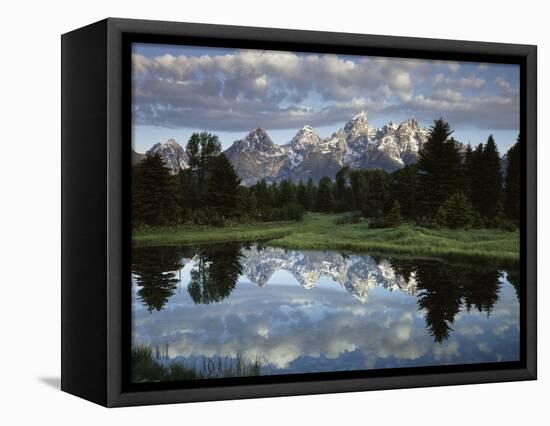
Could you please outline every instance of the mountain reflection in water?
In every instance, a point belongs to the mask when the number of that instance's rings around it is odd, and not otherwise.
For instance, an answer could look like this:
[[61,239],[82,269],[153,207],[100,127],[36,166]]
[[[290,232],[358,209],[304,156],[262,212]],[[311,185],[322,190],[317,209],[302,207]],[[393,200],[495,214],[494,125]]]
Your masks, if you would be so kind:
[[163,346],[166,359],[192,362],[240,355],[263,362],[263,374],[277,374],[507,361],[519,360],[519,273],[516,269],[503,270],[491,265],[466,264],[445,260],[381,257],[325,251],[286,250],[260,245],[223,244],[193,248],[169,247],[135,248],[132,255],[133,292],[132,331],[134,345]]

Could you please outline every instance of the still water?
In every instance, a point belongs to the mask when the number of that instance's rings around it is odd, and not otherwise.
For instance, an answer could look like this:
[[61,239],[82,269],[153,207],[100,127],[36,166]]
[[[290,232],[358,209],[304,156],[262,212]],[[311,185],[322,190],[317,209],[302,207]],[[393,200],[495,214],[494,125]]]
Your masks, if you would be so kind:
[[519,360],[519,271],[447,261],[373,256],[325,251],[285,250],[257,244],[242,245],[226,244],[193,248],[161,247],[134,249],[132,260],[132,345],[149,345],[160,363],[175,361],[199,364],[207,360],[243,358],[260,361],[262,374],[280,374],[510,361]]

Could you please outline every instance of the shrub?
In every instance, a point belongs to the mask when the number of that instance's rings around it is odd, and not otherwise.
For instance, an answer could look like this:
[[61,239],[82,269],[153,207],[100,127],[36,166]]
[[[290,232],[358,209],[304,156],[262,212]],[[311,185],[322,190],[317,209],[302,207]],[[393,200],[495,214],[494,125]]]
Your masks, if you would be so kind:
[[374,218],[369,221],[369,228],[392,228],[400,226],[402,222],[400,212],[400,205],[398,201],[394,201],[393,205],[384,216],[379,218]]
[[342,215],[336,219],[335,219],[334,223],[338,225],[347,224],[356,224],[362,222],[364,219],[360,211],[356,212],[349,213]]
[[452,229],[467,228],[472,225],[474,218],[474,212],[471,204],[465,195],[461,193],[456,193],[447,199],[438,209],[435,219],[435,221],[438,225]]
[[276,208],[268,210],[263,213],[261,217],[263,221],[301,221],[305,212],[304,208],[300,205],[295,203],[291,203],[284,206],[280,208]]
[[385,222],[387,227],[398,227],[401,223],[401,209],[400,204],[398,201],[394,201],[393,205],[385,216],[384,219]]
[[215,210],[207,209],[200,209],[193,212],[193,222],[198,225],[203,225],[217,227],[223,227],[225,224],[225,220],[223,216]]

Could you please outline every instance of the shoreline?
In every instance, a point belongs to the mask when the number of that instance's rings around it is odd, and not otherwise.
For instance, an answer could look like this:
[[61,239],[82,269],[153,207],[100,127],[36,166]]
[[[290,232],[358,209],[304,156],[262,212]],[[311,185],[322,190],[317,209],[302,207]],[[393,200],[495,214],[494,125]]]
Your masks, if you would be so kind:
[[231,242],[263,241],[274,247],[299,250],[335,250],[365,253],[393,253],[417,257],[456,258],[461,259],[504,262],[514,264],[519,262],[519,231],[504,231],[496,229],[477,229],[459,230],[422,228],[406,223],[394,228],[369,229],[367,224],[334,224],[339,215],[330,214],[308,213],[301,222],[262,222],[236,225],[219,228],[200,226],[181,226],[133,231],[132,242],[135,247],[168,246],[178,245],[182,246]]

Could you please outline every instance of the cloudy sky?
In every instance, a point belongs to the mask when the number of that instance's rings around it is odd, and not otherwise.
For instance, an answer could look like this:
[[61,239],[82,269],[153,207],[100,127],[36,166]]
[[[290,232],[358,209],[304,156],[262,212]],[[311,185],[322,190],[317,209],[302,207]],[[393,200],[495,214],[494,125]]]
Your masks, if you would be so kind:
[[423,310],[419,310],[416,297],[397,291],[391,292],[381,287],[370,288],[368,302],[362,304],[336,282],[326,276],[311,290],[305,290],[287,270],[273,275],[266,285],[259,288],[244,277],[240,278],[236,288],[227,299],[220,303],[194,304],[188,294],[186,284],[190,281],[191,262],[182,271],[182,288],[170,298],[166,309],[149,313],[136,296],[137,286],[133,285],[133,344],[168,345],[170,358],[182,357],[186,359],[233,356],[238,353],[251,360],[258,359],[273,367],[275,373],[289,373],[398,367],[517,360],[519,355],[519,304],[512,286],[505,282],[499,293],[499,299],[490,316],[473,308],[469,314],[464,309],[454,317],[451,337],[440,345],[427,333]]
[[312,125],[322,137],[329,136],[360,110],[367,111],[370,124],[379,127],[390,121],[399,122],[410,117],[416,117],[422,125],[429,127],[435,118],[444,117],[455,130],[455,137],[462,142],[475,144],[486,141],[488,135],[493,132],[502,154],[513,144],[519,130],[519,65],[490,64],[324,54],[144,44],[133,44],[133,142],[135,150],[143,152],[154,144],[174,137],[183,146],[192,132],[206,130],[218,134],[225,148],[255,127],[266,128],[275,143],[284,144],[305,124]]

